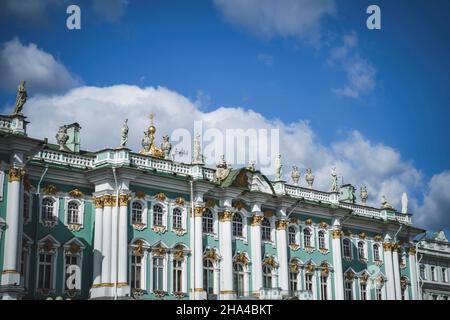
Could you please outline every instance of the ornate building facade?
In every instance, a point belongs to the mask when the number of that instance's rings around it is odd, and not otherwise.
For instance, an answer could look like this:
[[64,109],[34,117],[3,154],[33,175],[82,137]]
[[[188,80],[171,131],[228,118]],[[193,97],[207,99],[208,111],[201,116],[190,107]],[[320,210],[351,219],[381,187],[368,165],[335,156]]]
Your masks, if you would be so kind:
[[20,111],[0,118],[0,261],[1,279],[0,296],[4,299],[45,299],[58,297],[76,299],[291,299],[353,300],[419,299],[416,246],[411,240],[424,231],[411,225],[411,214],[398,212],[384,200],[380,208],[366,206],[367,189],[361,188],[361,202],[356,200],[355,189],[352,185],[338,186],[334,169],[330,192],[313,189],[314,175],[309,169],[305,177],[307,187],[299,186],[299,170],[295,167],[292,173],[293,183],[283,182],[280,168],[273,182],[251,165],[247,168],[230,168],[223,159],[213,169],[204,166],[198,141],[194,141],[194,153],[192,164],[177,163],[169,159],[170,143],[167,136],[159,149],[154,142],[156,127],[151,124],[142,140],[143,149],[138,153],[126,148],[128,129],[125,121],[122,133],[121,148],[84,152],[80,147],[80,126],[76,123],[61,127],[56,137],[58,145],[27,136],[26,127],[28,123]]
[[419,286],[422,299],[427,300],[450,300],[450,284],[449,279],[450,271],[450,245],[443,231],[440,231],[428,237],[426,237],[420,240],[417,245],[418,250],[419,280]]

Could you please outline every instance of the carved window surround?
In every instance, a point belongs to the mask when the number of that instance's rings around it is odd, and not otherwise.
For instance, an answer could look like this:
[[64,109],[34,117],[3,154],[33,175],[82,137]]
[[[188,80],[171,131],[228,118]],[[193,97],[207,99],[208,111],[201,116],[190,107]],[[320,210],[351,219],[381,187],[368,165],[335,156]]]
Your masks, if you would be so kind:
[[[58,223],[59,219],[59,198],[56,194],[54,195],[44,195],[40,197],[39,202],[39,221],[43,226],[47,228],[51,228],[55,227]],[[52,216],[50,217],[43,217],[43,203],[45,199],[49,199],[53,202],[52,207]]]

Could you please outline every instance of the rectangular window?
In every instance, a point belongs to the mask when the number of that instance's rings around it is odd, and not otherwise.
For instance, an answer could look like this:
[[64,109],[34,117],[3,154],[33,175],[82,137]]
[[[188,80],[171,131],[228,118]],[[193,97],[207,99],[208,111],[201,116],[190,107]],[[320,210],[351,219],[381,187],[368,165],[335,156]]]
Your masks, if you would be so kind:
[[431,266],[430,268],[432,281],[437,281],[436,270],[435,266]]
[[131,258],[131,288],[140,289],[141,287],[141,281],[142,257],[140,256],[132,255]]
[[[73,265],[79,266],[79,256],[73,255],[66,255],[65,258],[65,266],[66,270],[65,275],[65,281],[64,286],[66,290],[69,290],[74,288],[75,286],[74,287],[70,288],[67,286],[67,281],[72,274],[73,273],[68,273],[67,271],[70,266]],[[75,285],[75,280],[73,277],[73,284]]]
[[39,254],[38,279],[38,289],[47,290],[48,290],[52,289],[53,263],[53,255],[51,254],[45,253],[41,253]]
[[321,300],[328,300],[328,294],[327,290],[328,286],[326,285],[328,285],[327,281],[328,277],[324,276],[321,276]]
[[420,278],[424,280],[426,280],[427,279],[425,269],[425,265],[421,264],[419,268],[420,270]]
[[376,288],[376,294],[377,300],[383,300],[382,292],[382,288]]
[[295,295],[298,289],[298,285],[297,280],[298,273],[294,272],[290,272],[290,291],[292,296]]
[[164,272],[163,267],[164,269],[163,262],[163,258],[157,257],[153,259],[153,290],[156,291],[163,291],[163,280]]
[[313,289],[313,276],[310,274],[305,274],[305,284],[306,290],[311,291],[312,293]]
[[366,283],[362,283],[361,282],[360,287],[361,300],[367,300],[367,287]]
[[182,261],[178,260],[174,260],[173,263],[173,291],[176,292],[181,292],[183,291],[182,286]]
[[346,281],[345,284],[345,300],[353,300],[353,290],[352,286],[353,286],[352,282],[348,281]]
[[21,275],[21,285],[26,288],[28,287],[27,278],[28,280],[28,272],[27,268],[28,264],[28,251],[24,248],[22,249],[21,258],[21,267],[20,271]]
[[447,269],[446,267],[442,267],[441,270],[442,276],[442,280],[445,284],[446,283],[448,282],[448,278]]

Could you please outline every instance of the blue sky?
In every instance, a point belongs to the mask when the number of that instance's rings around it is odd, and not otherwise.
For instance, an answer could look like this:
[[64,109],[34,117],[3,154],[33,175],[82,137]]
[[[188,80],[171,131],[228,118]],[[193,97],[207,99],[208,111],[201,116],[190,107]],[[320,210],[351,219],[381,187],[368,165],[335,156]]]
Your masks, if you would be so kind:
[[[416,0],[378,1],[351,0],[347,1],[324,0],[319,6],[309,5],[297,16],[285,19],[306,19],[318,11],[319,19],[291,30],[287,20],[284,27],[270,28],[270,22],[258,20],[252,26],[251,15],[261,9],[253,7],[242,9],[232,1],[224,5],[222,1],[122,1],[118,0],[104,1],[70,1],[82,8],[82,30],[71,31],[66,28],[66,3],[48,0],[25,13],[19,13],[5,1],[0,7],[0,44],[4,45],[16,37],[23,47],[33,42],[38,49],[52,55],[59,64],[65,67],[72,81],[68,88],[83,86],[105,87],[124,84],[146,87],[164,86],[195,102],[202,112],[211,112],[222,106],[252,109],[268,119],[279,119],[286,124],[307,120],[318,144],[325,146],[346,140],[349,132],[356,130],[374,145],[387,145],[401,155],[402,163],[413,167],[420,173],[422,182],[410,191],[417,199],[417,206],[422,205],[433,188],[430,183],[434,176],[447,172],[450,161],[449,128],[450,76],[450,21],[445,13],[450,11],[450,2],[445,0],[423,1]],[[0,105],[8,109],[15,100],[15,85],[8,81],[5,72],[0,78]],[[366,27],[366,8],[373,3],[381,7],[382,30],[369,31]],[[29,83],[29,94],[63,95],[66,91],[48,86]],[[353,94],[342,94],[344,88],[352,88]],[[279,1],[289,9],[293,1]],[[340,48],[346,52],[343,57],[336,55]],[[352,70],[357,67],[356,79],[352,78]]]

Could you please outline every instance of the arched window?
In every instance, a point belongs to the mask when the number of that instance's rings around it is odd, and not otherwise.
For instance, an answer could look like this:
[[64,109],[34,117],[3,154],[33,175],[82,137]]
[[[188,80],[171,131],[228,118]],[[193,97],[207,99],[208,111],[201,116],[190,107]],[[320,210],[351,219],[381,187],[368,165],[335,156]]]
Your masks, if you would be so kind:
[[240,213],[236,213],[233,217],[232,228],[233,226],[233,236],[240,237],[244,236],[243,235],[243,222],[242,217]]
[[311,233],[310,229],[306,228],[304,230],[304,246],[307,247],[312,247],[311,244]]
[[214,219],[213,218],[213,214],[210,209],[205,209],[203,213],[202,222],[203,233],[213,233],[213,223]]
[[70,224],[80,224],[80,215],[79,204],[75,201],[70,201],[68,204],[68,212],[67,223]]
[[319,249],[326,249],[326,247],[325,232],[323,231],[319,231],[318,234],[318,239]]
[[209,259],[205,259],[204,262],[203,266],[203,270],[204,274],[203,273],[204,288],[207,294],[214,294],[214,269],[213,262]]
[[262,221],[261,233],[263,242],[264,241],[271,241],[271,225],[269,220],[265,217]]
[[153,206],[153,226],[163,226],[163,209],[161,205],[156,204],[156,205]]
[[238,297],[244,295],[244,268],[242,264],[240,263],[234,263],[234,276],[233,281],[234,279],[233,285],[234,283],[234,289],[236,292]]
[[141,203],[137,201],[134,201],[132,205],[132,224],[139,224],[143,223],[143,207]]
[[182,212],[180,208],[176,208],[174,209],[173,210],[173,215],[172,213],[173,221],[173,229],[182,229]]
[[173,260],[173,291],[176,292],[181,292],[183,291],[182,286],[182,261],[180,260]]
[[288,231],[288,244],[291,245],[295,245],[297,241],[296,240],[296,228],[293,226],[289,226]]
[[351,258],[351,243],[349,239],[345,238],[344,240],[343,238],[343,256],[347,258]]
[[358,259],[361,260],[365,260],[365,251],[364,246],[365,248],[364,242],[360,241],[358,243]]
[[54,200],[49,198],[44,198],[42,201],[42,220],[45,220],[50,221],[54,219],[53,217],[54,205]]
[[153,291],[160,291],[164,290],[164,282],[163,284],[164,278],[164,261],[163,257],[153,257]]
[[263,287],[266,288],[272,288],[272,268],[268,265],[263,265]]
[[[291,268],[289,273],[290,291],[291,296],[293,296],[297,293],[298,289],[298,277],[299,273],[298,268]],[[298,266],[298,262],[294,261],[291,265]]]
[[381,261],[380,256],[380,245],[378,244],[374,244],[373,247],[373,253],[374,261]]

